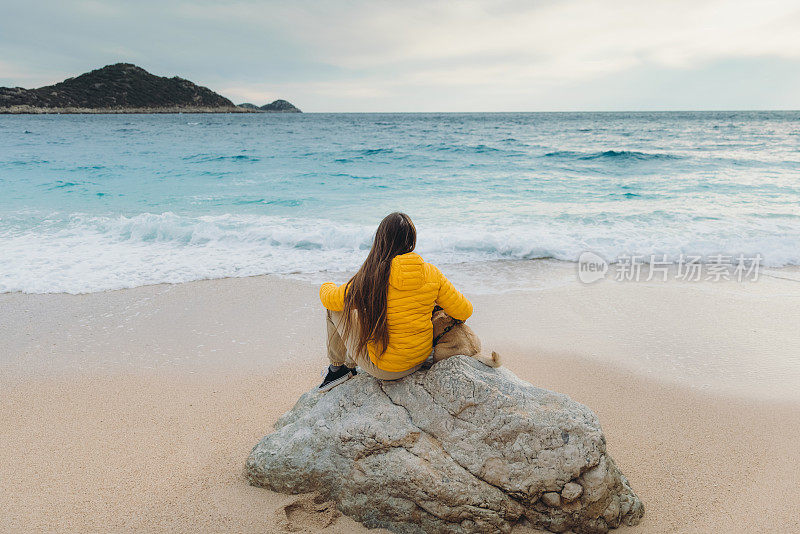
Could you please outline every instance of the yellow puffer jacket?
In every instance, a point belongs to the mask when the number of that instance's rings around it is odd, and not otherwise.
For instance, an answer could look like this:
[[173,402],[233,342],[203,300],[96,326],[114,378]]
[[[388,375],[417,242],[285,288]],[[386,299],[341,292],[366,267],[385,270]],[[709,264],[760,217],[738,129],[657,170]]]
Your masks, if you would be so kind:
[[[438,304],[453,318],[465,320],[472,315],[472,305],[435,266],[427,263],[417,254],[413,252],[397,256],[392,260],[387,297],[387,318],[389,341],[386,351],[379,357],[372,343],[368,345],[369,357],[378,368],[392,373],[409,369],[424,361],[430,355],[433,340],[431,316],[434,305]],[[339,286],[329,281],[320,287],[320,299],[325,308],[334,311],[340,311],[344,308],[345,284]]]

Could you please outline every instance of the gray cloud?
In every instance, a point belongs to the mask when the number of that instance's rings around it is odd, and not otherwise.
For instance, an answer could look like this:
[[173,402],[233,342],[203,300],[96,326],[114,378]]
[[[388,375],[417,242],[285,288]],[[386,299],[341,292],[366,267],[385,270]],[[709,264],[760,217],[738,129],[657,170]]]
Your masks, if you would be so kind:
[[357,0],[337,2],[190,2],[109,0],[0,2],[0,85],[39,86],[116,61],[131,61],[159,75],[182,75],[238,101],[262,102],[285,97],[308,111],[460,111],[599,109],[800,108],[800,38],[800,7],[792,0],[753,2],[711,0],[651,2],[574,0],[562,2],[398,2]]

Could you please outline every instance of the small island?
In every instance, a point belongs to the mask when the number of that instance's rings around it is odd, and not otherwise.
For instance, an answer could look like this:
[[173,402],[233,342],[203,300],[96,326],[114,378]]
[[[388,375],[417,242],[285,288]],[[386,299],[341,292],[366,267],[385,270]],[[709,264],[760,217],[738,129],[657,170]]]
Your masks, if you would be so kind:
[[85,113],[260,113],[264,112],[297,113],[302,112],[286,100],[278,100],[260,107],[251,104],[235,105],[232,101],[209,89],[177,76],[169,78],[154,75],[135,65],[127,63],[116,63],[52,85],[33,89],[0,87],[0,114]]
[[281,99],[279,99],[265,105],[259,107],[251,103],[241,103],[238,107],[251,111],[257,112],[278,113],[301,113],[301,110],[296,107],[288,101]]

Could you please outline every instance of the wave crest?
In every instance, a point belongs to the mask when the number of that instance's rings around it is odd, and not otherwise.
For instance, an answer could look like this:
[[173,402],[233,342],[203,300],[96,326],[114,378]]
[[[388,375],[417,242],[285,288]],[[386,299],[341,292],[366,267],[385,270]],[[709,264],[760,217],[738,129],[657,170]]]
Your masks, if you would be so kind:
[[553,158],[574,159],[587,161],[596,160],[635,161],[670,160],[682,159],[681,156],[667,153],[655,153],[624,150],[605,150],[607,151],[594,152],[590,153],[571,151],[555,151],[544,154],[544,157]]

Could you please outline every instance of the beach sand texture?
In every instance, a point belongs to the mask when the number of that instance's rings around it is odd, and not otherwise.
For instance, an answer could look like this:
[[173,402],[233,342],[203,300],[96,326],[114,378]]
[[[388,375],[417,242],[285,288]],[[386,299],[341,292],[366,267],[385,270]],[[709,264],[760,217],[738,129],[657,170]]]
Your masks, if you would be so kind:
[[[0,531],[111,532],[115,531],[224,532],[263,531],[360,532],[363,527],[313,502],[246,485],[242,466],[250,449],[303,392],[316,385],[325,358],[322,313],[315,284],[267,276],[154,286],[85,295],[0,294],[0,388]],[[798,323],[800,283],[771,277],[749,285],[605,283],[596,286],[560,285],[538,291],[473,296],[477,314],[469,321],[488,346],[503,353],[505,366],[531,383],[567,394],[592,408],[601,419],[611,454],[646,506],[642,524],[619,532],[800,532],[800,396],[793,373],[800,350]]]

